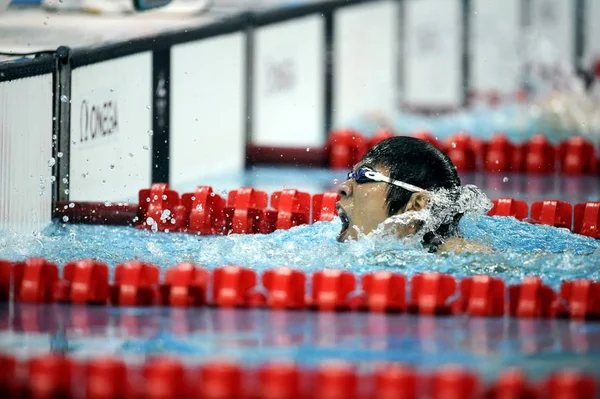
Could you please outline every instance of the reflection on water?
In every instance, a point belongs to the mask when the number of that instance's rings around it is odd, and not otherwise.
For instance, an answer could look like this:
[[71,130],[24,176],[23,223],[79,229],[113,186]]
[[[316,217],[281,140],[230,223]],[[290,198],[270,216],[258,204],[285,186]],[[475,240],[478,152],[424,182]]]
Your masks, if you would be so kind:
[[534,378],[544,376],[553,370],[572,367],[600,375],[600,324],[562,320],[544,320],[501,318],[434,317],[357,313],[322,313],[291,311],[246,310],[203,308],[186,309],[176,308],[121,308],[54,305],[17,305],[11,310],[6,304],[1,308],[0,319],[7,321],[0,336],[0,351],[7,351],[25,357],[50,351],[65,353],[81,358],[112,354],[127,359],[138,359],[159,354],[173,354],[191,363],[199,363],[215,357],[227,357],[251,366],[277,358],[293,359],[306,366],[314,366],[327,359],[343,359],[355,363],[365,370],[371,369],[373,362],[388,360],[408,363],[425,370],[451,363],[461,364],[491,378],[507,367],[519,366]]

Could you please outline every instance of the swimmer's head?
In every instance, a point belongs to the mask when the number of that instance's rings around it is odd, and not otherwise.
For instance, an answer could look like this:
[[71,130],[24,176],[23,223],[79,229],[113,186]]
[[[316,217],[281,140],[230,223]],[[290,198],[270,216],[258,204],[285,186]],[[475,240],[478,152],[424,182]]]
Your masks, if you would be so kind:
[[[339,186],[340,200],[338,204],[338,211],[343,224],[342,231],[338,237],[339,241],[358,238],[360,232],[367,235],[374,230],[389,217],[409,212],[422,210],[429,202],[431,192],[440,189],[454,190],[461,185],[456,168],[448,156],[433,145],[425,141],[410,137],[399,136],[384,140],[372,147],[358,164],[354,166],[347,180]],[[443,224],[434,232],[425,232],[423,239],[425,246],[436,247],[446,238],[456,233],[461,214],[454,217],[451,223]],[[397,234],[402,237],[415,233],[421,226],[410,224],[399,229]]]

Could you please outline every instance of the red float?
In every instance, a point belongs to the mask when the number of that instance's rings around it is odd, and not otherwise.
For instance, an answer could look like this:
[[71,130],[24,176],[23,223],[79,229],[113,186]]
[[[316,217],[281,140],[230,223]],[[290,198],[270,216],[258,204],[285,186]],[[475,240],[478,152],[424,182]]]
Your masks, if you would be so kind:
[[213,302],[216,306],[227,307],[249,306],[249,296],[256,283],[256,274],[253,270],[236,266],[229,266],[213,270]]
[[582,279],[582,280],[569,281],[561,283],[560,296],[567,304],[567,310],[570,317],[574,319],[582,319],[591,318],[596,319],[600,318],[600,283]]
[[228,196],[227,205],[224,210],[225,226],[225,234],[253,234],[257,232],[257,228],[261,213],[268,206],[268,196],[266,192],[260,191],[245,187],[237,190],[230,191]]
[[365,138],[358,133],[351,130],[336,130],[338,131],[333,131],[329,134],[328,143],[329,163],[331,168],[336,169],[345,169],[350,168],[360,161],[369,148],[369,144]]
[[155,304],[158,297],[158,291],[159,269],[155,266],[137,261],[133,261],[117,265],[115,271],[114,285],[111,288],[111,303],[118,306],[145,306]]
[[271,198],[271,205],[277,212],[277,216],[276,229],[289,229],[295,226],[306,224],[308,224],[310,220],[310,213],[311,197],[309,193],[300,191],[293,189],[285,189],[285,190],[273,192]]
[[456,292],[456,282],[455,278],[449,275],[438,273],[427,273],[413,276],[411,283],[411,289],[409,311],[425,315],[444,314],[450,313],[451,309],[447,301]]
[[201,186],[196,188],[194,193],[187,193],[182,195],[182,203],[186,209],[186,211],[189,215],[189,220],[187,230],[189,232],[207,235],[221,234],[225,228],[224,211],[226,200],[212,191],[212,187],[206,186]]
[[11,262],[3,260],[0,260],[0,302],[4,302],[9,300],[11,292],[11,288],[13,271],[13,266]]
[[305,288],[306,278],[303,272],[284,267],[274,270],[269,270],[263,273],[262,278],[262,283],[264,287],[268,292],[267,305],[274,309],[297,309],[305,307]]
[[207,290],[210,274],[208,270],[204,268],[199,268],[190,263],[183,263],[166,271],[164,282],[161,286],[161,301],[163,305],[184,307],[193,306],[200,306],[206,303],[206,298]]
[[466,172],[475,171],[477,167],[477,161],[475,149],[474,149],[472,140],[466,133],[458,133],[448,138],[446,142],[447,154],[454,164],[459,172]]
[[107,303],[110,293],[108,277],[109,273],[108,266],[103,263],[91,260],[82,260],[82,261],[67,263],[63,269],[63,280],[66,288],[64,300],[76,304],[103,304]]
[[325,271],[314,273],[312,277],[312,306],[316,307],[318,310],[329,311],[347,309],[349,305],[348,296],[355,288],[356,283],[354,274],[337,270],[325,270]]
[[332,221],[338,216],[337,211],[336,204],[341,199],[340,195],[336,192],[328,192],[326,193],[313,195],[312,200],[312,218],[311,222],[314,223],[322,221]]
[[574,208],[574,221],[573,232],[579,234],[598,239],[600,238],[600,202],[586,202],[588,203],[576,204]]
[[369,310],[373,312],[385,312],[390,311],[395,312],[402,311],[405,306],[406,280],[405,276],[382,271],[364,275],[362,279],[362,288],[366,295],[366,305]]
[[526,277],[522,284],[511,286],[509,288],[509,315],[524,318],[546,318],[554,316],[555,304],[557,297],[556,293],[549,287],[543,284],[539,277]]
[[572,225],[572,206],[570,203],[553,200],[542,201],[534,202],[531,207],[531,222],[551,226],[571,229]]
[[555,168],[556,150],[552,144],[542,134],[537,134],[532,137],[525,147],[526,151],[524,168],[526,172],[538,174],[548,174],[554,172]]
[[575,136],[568,139],[567,141],[560,144],[558,150],[560,170],[563,174],[570,175],[575,175],[596,174],[598,170],[598,157],[596,156],[596,152],[592,143],[588,142],[579,136]]
[[503,280],[489,276],[477,276],[461,280],[460,287],[459,311],[477,317],[498,317],[503,316],[505,303],[505,285]]
[[184,230],[187,226],[188,221],[187,219],[188,213],[185,207],[181,204],[179,194],[175,191],[170,189],[167,183],[156,183],[149,189],[144,189],[139,191],[138,215],[140,219],[136,225],[136,227],[144,229],[150,229],[154,231],[179,231]]
[[502,199],[493,200],[493,206],[491,210],[486,214],[489,216],[497,216],[514,217],[519,220],[523,220],[527,217],[529,213],[528,204],[524,201],[522,201],[510,198],[500,198]]
[[55,287],[58,281],[58,266],[40,258],[33,258],[25,261],[15,263],[13,267],[14,279],[14,298],[15,302],[37,303],[50,303],[54,301],[54,293]]

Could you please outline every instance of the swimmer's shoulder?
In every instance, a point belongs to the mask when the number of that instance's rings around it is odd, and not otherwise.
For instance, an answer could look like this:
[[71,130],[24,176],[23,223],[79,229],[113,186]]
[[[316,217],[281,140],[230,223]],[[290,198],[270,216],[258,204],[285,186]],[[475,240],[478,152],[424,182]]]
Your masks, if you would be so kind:
[[463,253],[476,252],[491,253],[495,252],[493,248],[484,244],[472,241],[468,241],[462,238],[456,237],[452,237],[445,241],[439,248],[439,252],[446,252]]

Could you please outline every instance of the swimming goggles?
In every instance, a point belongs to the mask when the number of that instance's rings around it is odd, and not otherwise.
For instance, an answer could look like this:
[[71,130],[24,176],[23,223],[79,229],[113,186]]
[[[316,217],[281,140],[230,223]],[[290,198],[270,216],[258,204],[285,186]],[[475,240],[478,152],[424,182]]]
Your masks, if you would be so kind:
[[362,184],[370,182],[384,182],[395,186],[400,187],[412,192],[426,192],[428,191],[418,187],[407,183],[389,178],[378,172],[366,167],[362,167],[353,172],[349,172],[347,176],[348,179],[354,179],[357,184]]

